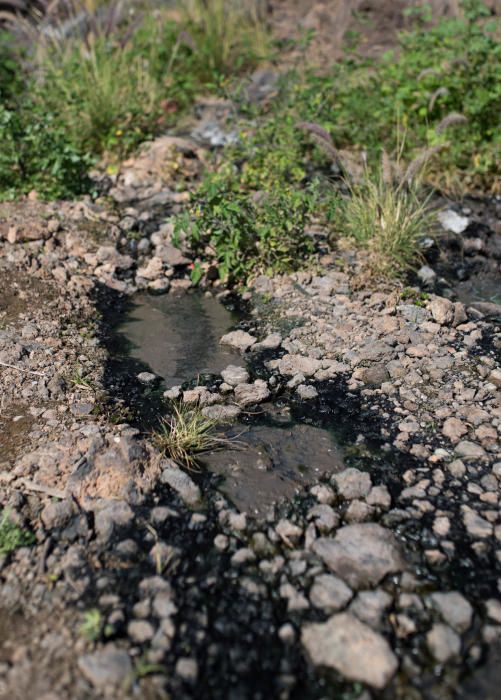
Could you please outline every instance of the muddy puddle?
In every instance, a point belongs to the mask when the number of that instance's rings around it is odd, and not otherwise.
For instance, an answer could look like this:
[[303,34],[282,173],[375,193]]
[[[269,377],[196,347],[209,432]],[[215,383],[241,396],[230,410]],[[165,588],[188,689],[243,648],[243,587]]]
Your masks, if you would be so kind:
[[197,293],[193,294],[172,294],[160,296],[138,295],[123,321],[116,329],[128,340],[130,356],[141,361],[150,367],[152,372],[162,377],[167,388],[182,384],[204,374],[217,374],[231,364],[241,364],[242,359],[240,355],[219,344],[220,337],[229,331],[238,318],[214,297]]
[[[333,473],[343,468],[342,453],[332,433],[324,428],[298,423],[292,419],[288,409],[268,405],[260,408],[257,414],[244,413],[242,422],[227,428],[224,433],[230,442],[223,449],[203,456],[200,465],[218,478],[218,488],[241,510],[262,516],[272,504],[291,499],[308,485],[317,482],[322,475]],[[207,375],[217,375],[230,364],[242,365],[244,361],[241,355],[219,344],[220,337],[231,330],[240,319],[237,313],[230,310],[214,297],[197,293],[160,296],[138,295],[116,328],[120,336],[125,339],[128,352],[132,359],[139,362],[164,379],[165,386],[181,385]]]
[[343,468],[343,454],[331,433],[325,429],[281,419],[271,407],[260,418],[258,423],[251,426],[235,425],[225,434],[232,440],[226,448],[204,455],[201,460],[202,465],[222,478],[219,488],[239,510],[262,516],[274,503],[294,498],[308,485],[318,482],[321,477],[339,471]]

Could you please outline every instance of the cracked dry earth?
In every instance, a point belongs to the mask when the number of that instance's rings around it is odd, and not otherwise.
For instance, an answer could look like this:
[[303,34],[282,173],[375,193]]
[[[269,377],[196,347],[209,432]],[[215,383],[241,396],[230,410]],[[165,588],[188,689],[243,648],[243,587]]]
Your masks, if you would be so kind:
[[[296,483],[294,495],[261,512],[238,510],[222,492],[219,476],[186,472],[156,451],[126,396],[141,394],[143,404],[163,406],[157,378],[148,372],[119,378],[110,374],[109,314],[138,289],[173,294],[188,289],[189,252],[171,246],[172,225],[164,223],[183,200],[164,185],[131,183],[130,178],[111,191],[120,208],[88,203],[48,205],[26,202],[21,220],[8,204],[0,227],[1,301],[0,314],[1,410],[0,501],[15,522],[35,533],[36,542],[0,559],[0,698],[54,700],[101,698],[396,698],[406,700],[498,697],[501,634],[499,482],[501,478],[500,432],[501,335],[491,303],[487,313],[442,295],[404,297],[394,290],[361,290],[356,287],[357,258],[348,253],[320,259],[322,272],[257,279],[248,295],[249,312],[224,340],[242,359],[197,388],[193,383],[168,389],[167,395],[198,403],[224,425],[235,420],[250,424],[278,411],[293,423],[330,430],[340,448],[334,467],[319,472],[312,463],[302,467],[314,476]],[[161,206],[161,223],[150,213]]]

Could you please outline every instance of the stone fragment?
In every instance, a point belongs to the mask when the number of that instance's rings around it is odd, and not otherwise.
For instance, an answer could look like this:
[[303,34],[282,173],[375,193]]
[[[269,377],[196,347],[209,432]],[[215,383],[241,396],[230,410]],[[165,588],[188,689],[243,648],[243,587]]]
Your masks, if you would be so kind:
[[466,460],[470,460],[481,459],[486,456],[485,450],[479,445],[475,443],[468,441],[464,440],[459,442],[455,448],[455,454],[460,457]]
[[175,668],[175,673],[185,681],[192,684],[196,682],[198,675],[198,665],[195,659],[187,657],[182,657],[177,660]]
[[355,468],[348,468],[339,473],[334,475],[332,479],[335,484],[340,495],[347,500],[362,498],[368,495],[372,486],[370,475],[366,472],[361,471]]
[[112,645],[110,645],[93,653],[82,656],[78,659],[78,667],[85,677],[97,688],[103,688],[110,685],[118,685],[124,682],[130,674],[132,670],[132,666],[129,655],[126,651],[119,649]]
[[138,373],[137,378],[142,384],[149,385],[155,384],[158,380],[158,376],[154,374],[149,372],[145,372]]
[[335,512],[331,506],[326,503],[321,503],[314,506],[307,512],[307,520],[314,520],[315,525],[320,533],[327,534],[339,525],[339,515]]
[[235,387],[235,398],[237,403],[241,406],[245,406],[262,402],[269,398],[270,394],[266,381],[258,378],[253,384],[240,384]]
[[445,623],[449,625],[456,631],[460,633],[464,632],[470,627],[473,614],[473,609],[469,602],[458,592],[453,591],[445,593],[438,592],[433,594],[429,597],[433,605],[440,613]]
[[390,376],[386,367],[384,364],[377,364],[370,367],[361,367],[356,369],[352,374],[352,378],[368,386],[378,387],[389,380]]
[[61,528],[67,525],[71,519],[76,513],[76,507],[73,501],[69,499],[64,499],[64,500],[48,503],[44,508],[41,514],[41,519],[44,526],[47,530],[57,528]]
[[428,633],[426,637],[426,641],[429,649],[434,658],[440,663],[445,663],[459,654],[461,642],[459,636],[448,626],[437,622]]
[[463,233],[469,225],[469,221],[468,217],[461,216],[451,209],[447,209],[439,213],[437,217],[441,224],[444,230],[459,234]]
[[289,546],[293,544],[298,542],[301,537],[303,533],[302,528],[296,525],[289,520],[285,519],[281,519],[276,526],[275,529],[276,532],[283,541]]
[[316,577],[310,591],[309,597],[312,605],[323,610],[328,613],[333,613],[345,607],[352,597],[353,593],[349,587],[340,579],[333,575],[327,574],[323,574]]
[[401,571],[406,567],[401,548],[391,531],[376,524],[370,523],[360,523],[346,526],[338,530],[334,539],[326,538],[320,538],[313,543],[312,549],[326,564],[333,571],[353,588],[358,589],[375,585],[389,573],[395,573]]
[[287,354],[278,361],[278,371],[284,376],[294,376],[301,373],[304,377],[309,377],[316,373],[315,372],[321,368],[322,364],[320,360],[300,355]]
[[476,538],[486,538],[493,534],[493,525],[483,518],[470,508],[466,506],[462,507],[463,522],[469,534]]
[[147,620],[137,620],[129,622],[127,629],[127,632],[129,636],[135,643],[142,644],[152,639],[155,633],[153,626]]
[[325,623],[303,625],[301,641],[314,665],[333,668],[349,680],[362,682],[378,689],[383,689],[392,678],[398,667],[398,662],[390,647],[384,638],[349,613],[341,613],[333,616]]
[[374,486],[369,493],[366,499],[367,504],[384,509],[390,508],[391,504],[391,496],[388,489],[384,484],[380,486]]
[[226,422],[230,422],[236,419],[241,413],[241,407],[231,404],[229,405],[215,405],[207,406],[202,409],[202,414],[206,417],[212,420],[215,420],[222,423]]
[[296,392],[301,400],[310,400],[318,397],[318,392],[314,386],[305,384],[301,384],[297,387]]
[[434,320],[441,325],[446,325],[452,323],[454,316],[454,306],[452,302],[442,297],[434,297],[430,302],[428,306]]
[[236,330],[238,331],[233,331],[225,335],[221,338],[220,343],[237,349],[241,352],[244,352],[250,348],[257,340],[254,336],[242,330]]
[[101,500],[93,505],[94,515],[94,528],[99,539],[106,541],[110,539],[117,528],[129,526],[134,519],[134,514],[131,508],[125,501],[113,500]]
[[247,383],[249,379],[249,374],[247,370],[243,367],[233,365],[229,365],[220,373],[224,381],[231,386],[235,387],[236,385]]
[[187,473],[182,470],[171,460],[162,460],[161,466],[162,470],[160,481],[165,484],[168,484],[173,490],[177,492],[182,499],[187,505],[192,506],[197,505],[201,499],[201,493],[199,488]]
[[443,435],[451,440],[452,442],[457,443],[463,435],[467,434],[468,430],[467,426],[460,420],[456,418],[451,417],[446,419],[443,426],[442,431]]
[[392,599],[390,595],[382,590],[376,590],[372,591],[360,591],[351,604],[349,609],[358,619],[376,629],[380,627],[382,620],[383,614],[387,608],[391,605]]

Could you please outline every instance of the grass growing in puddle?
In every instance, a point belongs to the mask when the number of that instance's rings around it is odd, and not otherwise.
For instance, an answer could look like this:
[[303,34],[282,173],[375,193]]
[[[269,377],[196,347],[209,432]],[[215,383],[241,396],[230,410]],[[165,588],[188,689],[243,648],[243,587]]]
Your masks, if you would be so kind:
[[158,449],[180,464],[190,469],[195,469],[197,465],[197,455],[211,450],[218,449],[233,441],[229,439],[216,434],[217,421],[205,416],[199,406],[192,407],[181,403],[173,405],[171,417],[162,419],[160,427],[153,434],[153,442]]

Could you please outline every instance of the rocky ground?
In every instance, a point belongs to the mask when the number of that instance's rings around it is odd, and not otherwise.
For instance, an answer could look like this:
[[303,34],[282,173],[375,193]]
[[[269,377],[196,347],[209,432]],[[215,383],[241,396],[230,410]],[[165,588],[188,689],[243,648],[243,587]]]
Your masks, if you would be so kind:
[[[158,390],[158,378],[139,366],[129,375],[115,362],[112,326],[134,292],[183,293],[189,288],[190,252],[172,245],[173,219],[190,196],[176,184],[197,180],[210,147],[222,146],[236,137],[224,122],[232,105],[215,100],[199,104],[192,138],[164,137],[148,145],[115,176],[99,177],[100,199],[44,205],[33,198],[0,209],[0,505],[19,526],[34,533],[35,542],[0,558],[0,698],[54,700],[101,698],[319,698],[424,700],[497,697],[501,630],[500,520],[499,513],[501,390],[499,305],[476,291],[488,278],[490,292],[498,288],[501,256],[499,201],[444,204],[442,253],[432,246],[412,288],[362,286],[360,260],[350,249],[320,254],[313,270],[272,279],[259,277],[244,298],[247,309],[239,326],[221,340],[241,352],[241,362],[201,386],[173,387],[166,396],[197,404],[224,426],[238,419],[252,424],[259,411],[281,410],[297,423],[333,431],[343,457],[328,474],[306,465],[315,476],[265,512],[241,512],[222,493],[215,475],[187,473],[157,452],[145,427],[155,412],[169,408]],[[275,18],[293,22],[301,15],[298,26],[322,28],[325,3],[277,3]],[[272,93],[276,75],[260,70],[249,83],[249,94],[265,100]],[[383,25],[367,52],[386,44]],[[226,291],[212,282],[204,292],[226,298]]]

